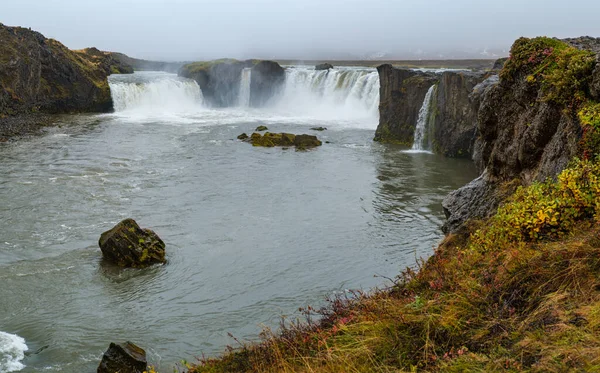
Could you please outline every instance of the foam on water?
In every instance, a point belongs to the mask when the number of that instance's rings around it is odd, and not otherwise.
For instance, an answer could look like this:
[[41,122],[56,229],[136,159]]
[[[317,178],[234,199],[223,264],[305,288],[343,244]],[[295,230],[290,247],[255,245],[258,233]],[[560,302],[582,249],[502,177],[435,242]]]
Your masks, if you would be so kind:
[[0,332],[0,372],[16,372],[26,367],[20,362],[25,358],[25,353],[28,349],[24,339],[21,337],[16,335],[3,332]]

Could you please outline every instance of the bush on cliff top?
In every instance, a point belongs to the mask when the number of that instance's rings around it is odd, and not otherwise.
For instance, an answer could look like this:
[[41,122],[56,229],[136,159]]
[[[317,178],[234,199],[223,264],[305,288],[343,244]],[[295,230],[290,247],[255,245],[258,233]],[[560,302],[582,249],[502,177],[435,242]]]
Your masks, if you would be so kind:
[[541,84],[544,94],[544,99],[575,108],[587,100],[592,74],[595,64],[595,55],[592,51],[579,50],[559,40],[545,37],[532,38],[519,38],[512,46],[509,58],[500,74],[501,80],[512,81],[519,79],[526,79],[529,84]]

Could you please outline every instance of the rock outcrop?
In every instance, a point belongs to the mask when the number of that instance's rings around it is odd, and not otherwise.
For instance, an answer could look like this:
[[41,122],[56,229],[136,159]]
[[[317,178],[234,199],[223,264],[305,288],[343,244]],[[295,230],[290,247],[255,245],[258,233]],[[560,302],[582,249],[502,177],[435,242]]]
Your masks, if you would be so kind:
[[142,373],[148,370],[145,350],[130,342],[124,342],[126,343],[119,344],[111,343],[107,351],[105,352],[97,370],[97,373]]
[[76,51],[70,50],[56,40],[46,38],[40,33],[19,27],[8,27],[0,24],[0,119],[18,115],[29,115],[33,113],[110,112],[113,108],[107,76],[113,73],[131,73],[132,69],[116,60],[109,54],[92,48]]
[[409,146],[414,142],[414,132],[419,112],[427,92],[431,86],[437,83],[439,78],[435,74],[395,68],[388,64],[377,67],[380,81],[380,103],[379,107],[380,119],[375,135],[374,141],[397,143]]
[[431,138],[432,150],[437,153],[450,157],[456,157],[471,158],[476,137],[477,119],[477,104],[471,97],[474,88],[485,79],[486,73],[480,72],[462,72],[448,71],[441,74],[432,105],[430,117],[428,123]]
[[333,69],[334,67],[332,64],[328,63],[323,63],[315,66],[315,69],[316,71],[325,70]]
[[250,87],[250,106],[259,107],[265,104],[280,91],[285,80],[285,71],[278,63],[271,61],[259,61],[255,60],[239,61],[231,59],[204,62],[196,62],[184,65],[179,71],[180,76],[193,79],[198,83],[208,104],[214,107],[228,107],[238,105],[241,80],[241,74],[244,68],[251,68]]
[[244,68],[252,66],[253,61],[240,61],[232,59],[224,59],[215,61],[199,62],[184,65],[179,71],[178,75],[195,80],[201,88],[204,98],[208,104],[214,107],[226,107],[238,105],[239,99],[239,90],[241,78],[241,73]]
[[[582,129],[574,109],[589,91],[593,93],[594,75],[598,73],[598,64],[594,67],[593,55],[583,53],[573,65],[543,64],[546,58],[551,59],[557,51],[566,50],[565,55],[572,54],[563,43],[547,38],[530,39],[520,38],[513,46],[511,53],[513,57],[508,60],[500,74],[500,78],[491,77],[476,87],[471,98],[478,108],[477,123],[478,137],[475,144],[474,160],[482,173],[482,177],[447,196],[442,203],[448,219],[442,230],[447,233],[455,231],[467,220],[487,217],[495,211],[499,203],[517,186],[556,177],[579,152]],[[547,68],[564,69],[541,74],[537,63]],[[562,79],[572,79],[568,83]]]
[[250,106],[255,107],[260,107],[264,106],[275,96],[282,91],[285,80],[285,71],[277,62],[269,61],[261,61],[252,67],[250,83]]
[[143,268],[154,264],[166,262],[165,255],[165,245],[155,232],[149,229],[143,229],[132,219],[125,219],[109,230],[103,233],[99,240],[99,245],[104,258],[122,267],[128,267]]
[[255,132],[249,138],[245,133],[238,136],[239,140],[250,142],[253,146],[268,147],[282,146],[283,147],[296,147],[297,150],[304,150],[322,145],[322,143],[316,136],[304,134],[298,135],[287,133],[274,133],[266,132],[263,136],[259,133]]
[[383,65],[378,67],[380,82],[380,121],[375,136],[375,141],[398,143],[408,146],[413,145],[415,126],[427,92],[432,86],[436,85],[430,105],[427,126],[426,139],[433,151],[451,157],[461,157],[470,158],[472,154],[476,136],[477,118],[477,106],[471,97],[474,87],[483,81],[488,73],[480,72],[472,72],[448,71],[441,73],[425,73],[411,70],[394,68],[390,65]]

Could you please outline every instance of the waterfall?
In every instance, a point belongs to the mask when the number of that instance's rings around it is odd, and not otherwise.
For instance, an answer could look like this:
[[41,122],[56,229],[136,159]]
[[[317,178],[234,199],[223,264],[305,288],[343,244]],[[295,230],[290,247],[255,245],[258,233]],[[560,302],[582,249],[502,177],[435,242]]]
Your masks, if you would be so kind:
[[251,72],[251,68],[243,68],[241,75],[239,95],[239,106],[244,107],[248,107],[250,104],[250,92]]
[[108,78],[115,111],[120,112],[129,112],[136,111],[170,113],[176,113],[196,111],[202,105],[203,97],[200,88],[196,82],[192,80],[178,77],[174,74],[159,72],[142,72],[129,75],[112,75]]
[[332,119],[336,118],[343,119],[366,119],[376,124],[378,116],[379,96],[379,77],[376,69],[362,68],[343,68],[317,71],[311,68],[303,67],[287,67],[286,72],[286,78],[282,95],[274,106],[291,111],[311,115],[315,117]]
[[415,129],[413,147],[412,145],[412,150],[427,150],[428,145],[424,144],[427,127],[430,117],[430,108],[431,102],[436,86],[432,85],[427,92],[424,99],[422,106],[419,111],[418,117]]

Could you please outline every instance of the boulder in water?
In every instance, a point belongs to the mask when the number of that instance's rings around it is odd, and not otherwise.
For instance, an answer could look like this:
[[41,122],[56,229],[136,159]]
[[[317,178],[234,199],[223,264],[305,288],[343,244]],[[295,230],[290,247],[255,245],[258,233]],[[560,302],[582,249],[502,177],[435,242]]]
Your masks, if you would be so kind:
[[270,147],[280,146],[285,147],[295,146],[299,150],[303,150],[322,145],[321,141],[315,136],[303,134],[304,135],[298,135],[287,133],[273,133],[267,132],[263,135],[255,132],[251,136],[249,141],[251,142],[253,146]]
[[238,137],[237,135],[237,139],[241,140],[244,141],[242,140],[246,140],[250,137],[245,133],[240,134]]
[[97,369],[97,373],[142,373],[147,371],[147,362],[145,350],[130,342],[124,342],[126,343],[119,344],[111,343],[108,349],[104,354],[101,362]]
[[309,129],[311,130],[318,131],[323,131],[328,129],[325,127],[313,127]]
[[261,125],[259,126],[254,130],[258,132],[269,130],[268,129],[268,127],[264,126],[265,125]]
[[294,144],[298,150],[303,150],[314,147],[320,146],[323,144],[322,143],[317,137],[312,135],[303,134],[301,135],[297,135],[294,140]]
[[165,263],[165,245],[155,232],[149,229],[143,229],[132,219],[125,219],[108,231],[103,232],[99,240],[99,245],[105,259],[106,259],[122,267],[131,267],[140,268],[149,266],[158,263]]
[[328,63],[323,63],[315,66],[315,70],[319,71],[322,70],[326,70],[333,69],[334,67],[332,64]]

